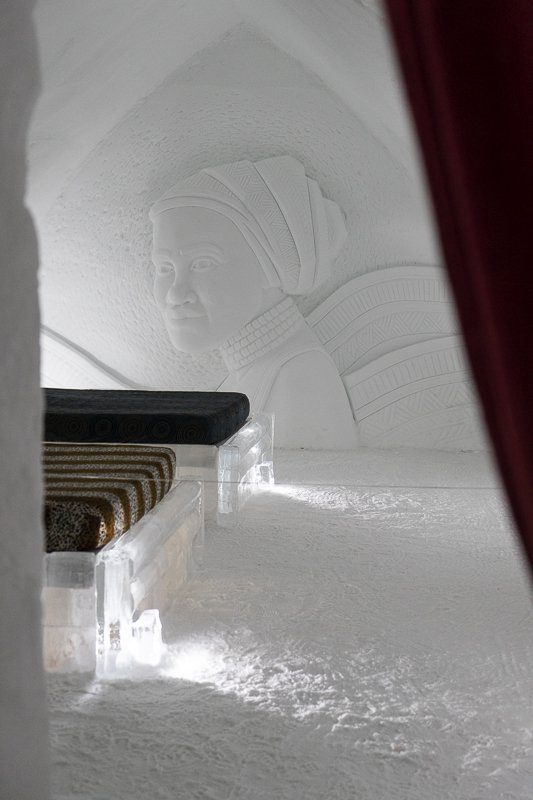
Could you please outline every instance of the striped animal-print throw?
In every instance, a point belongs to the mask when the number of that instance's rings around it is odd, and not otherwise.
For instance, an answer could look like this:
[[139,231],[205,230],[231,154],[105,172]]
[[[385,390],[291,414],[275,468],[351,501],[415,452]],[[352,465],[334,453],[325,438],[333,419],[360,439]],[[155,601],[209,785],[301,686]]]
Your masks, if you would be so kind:
[[45,506],[44,510],[47,552],[62,550],[90,551],[100,549],[114,537],[121,535],[159,502],[170,489],[175,475],[175,454],[171,448],[130,445],[59,443],[54,442],[43,445],[43,466],[45,490]]

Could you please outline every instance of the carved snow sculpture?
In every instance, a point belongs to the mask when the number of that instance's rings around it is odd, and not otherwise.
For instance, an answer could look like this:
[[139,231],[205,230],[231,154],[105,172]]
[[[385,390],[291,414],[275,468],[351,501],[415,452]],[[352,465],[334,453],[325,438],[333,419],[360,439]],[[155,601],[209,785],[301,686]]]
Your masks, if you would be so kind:
[[230,373],[219,389],[241,391],[249,396],[253,412],[274,412],[276,421],[276,444],[287,447],[350,448],[357,445],[356,430],[347,395],[336,366],[295,305],[290,296],[308,293],[330,276],[331,265],[346,237],[343,214],[337,204],[324,197],[317,183],[306,176],[303,166],[293,158],[285,155],[256,162],[242,161],[204,170],[177,184],[153,205],[150,214],[154,227],[155,297],[175,348],[193,353],[219,346]]
[[474,390],[469,378],[460,336],[450,336],[405,347],[383,355],[348,376],[345,381],[359,426],[362,443],[369,446],[380,447],[410,446],[445,450],[450,449],[479,450],[484,448],[483,432],[479,424]]
[[336,291],[306,318],[335,362],[341,375],[345,376],[384,354],[405,346],[456,333],[457,329],[451,292],[440,268],[428,266],[401,266],[377,270],[355,278]]
[[487,447],[479,417],[477,399],[457,328],[451,292],[441,268],[427,266],[402,266],[383,269],[355,278],[342,287],[310,314],[307,320],[334,360],[343,378],[358,425],[361,445],[376,447],[415,447],[448,450],[479,450]]
[[339,205],[324,198],[318,184],[307,177],[301,163],[285,155],[256,162],[242,161],[204,170],[178,183],[153,205],[150,214],[154,227],[155,297],[175,348],[192,353],[219,347],[230,373],[218,389],[242,391],[250,397],[252,411],[275,413],[277,446],[344,449],[358,445],[425,447],[444,449],[483,449],[485,445],[475,395],[461,349],[450,292],[440,267],[402,266],[376,270],[346,283],[304,319],[290,296],[308,293],[325,281],[347,234]]

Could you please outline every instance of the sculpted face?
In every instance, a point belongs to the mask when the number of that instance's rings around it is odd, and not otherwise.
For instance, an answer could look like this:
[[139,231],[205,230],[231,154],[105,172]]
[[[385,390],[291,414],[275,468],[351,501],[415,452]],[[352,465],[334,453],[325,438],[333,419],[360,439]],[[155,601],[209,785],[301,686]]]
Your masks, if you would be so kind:
[[152,260],[156,268],[154,291],[156,302],[162,314],[172,343],[179,350],[195,353],[215,348],[258,314],[261,307],[265,282],[262,270],[254,253],[236,226],[228,219],[217,212],[199,207],[183,207],[162,212],[155,217]]

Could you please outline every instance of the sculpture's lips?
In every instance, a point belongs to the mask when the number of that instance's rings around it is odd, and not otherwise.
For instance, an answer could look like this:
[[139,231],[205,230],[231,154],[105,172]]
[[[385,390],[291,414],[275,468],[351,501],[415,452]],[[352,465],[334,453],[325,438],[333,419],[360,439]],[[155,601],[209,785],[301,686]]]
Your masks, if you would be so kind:
[[177,307],[169,309],[165,312],[167,318],[171,321],[178,321],[190,319],[197,319],[204,318],[207,316],[204,311],[186,308]]

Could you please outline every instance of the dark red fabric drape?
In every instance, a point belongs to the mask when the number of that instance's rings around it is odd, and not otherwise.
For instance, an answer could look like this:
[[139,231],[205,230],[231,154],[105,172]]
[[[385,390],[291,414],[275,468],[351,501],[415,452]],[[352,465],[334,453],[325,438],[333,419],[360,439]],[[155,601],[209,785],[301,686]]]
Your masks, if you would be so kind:
[[533,0],[386,0],[391,26],[423,154],[444,253],[473,370],[503,478],[525,549],[533,566],[533,157]]

